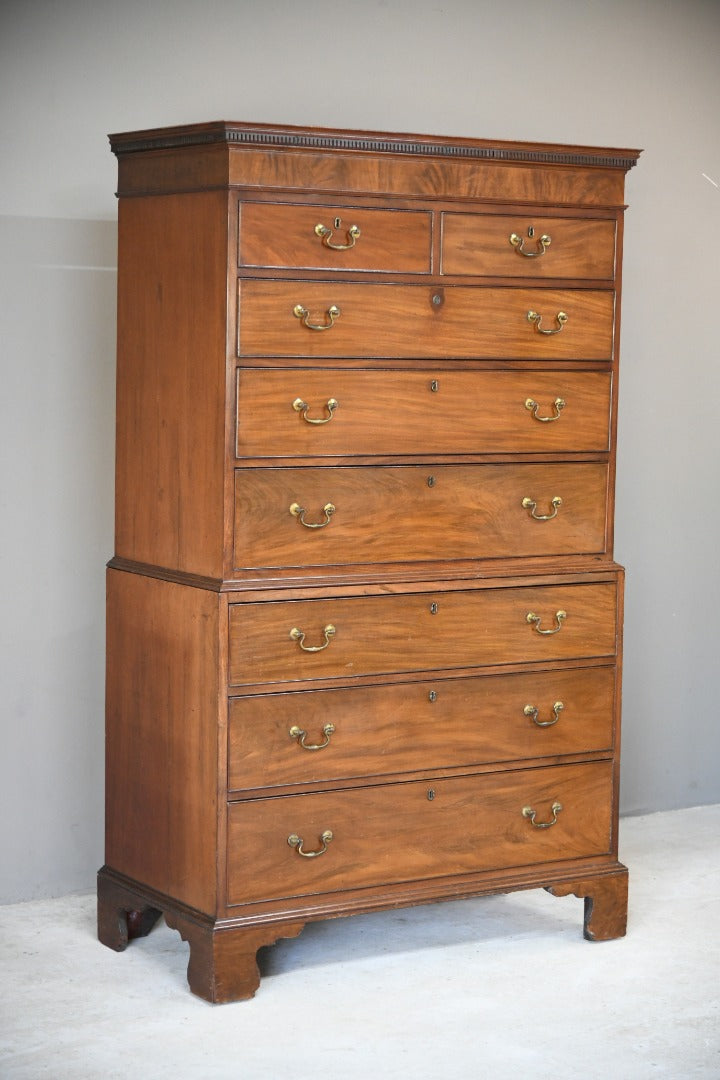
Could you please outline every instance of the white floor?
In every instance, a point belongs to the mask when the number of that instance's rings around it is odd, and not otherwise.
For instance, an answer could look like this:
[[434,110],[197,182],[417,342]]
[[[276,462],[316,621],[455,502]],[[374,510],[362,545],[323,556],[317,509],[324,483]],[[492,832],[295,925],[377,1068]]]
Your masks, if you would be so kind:
[[231,1080],[353,1080],[361,1078],[424,1080],[560,1080],[579,1077],[601,1080],[720,1078],[720,805],[623,819],[620,856],[631,868],[631,898],[628,937],[619,941],[595,944],[582,939],[582,901],[533,892],[443,904],[309,925],[296,940],[281,943],[263,954],[264,976],[256,998],[249,1002],[213,1007],[190,994],[186,984],[187,946],[163,924],[118,955],[96,942],[94,896],[87,894],[0,908],[0,1077],[4,1080]]

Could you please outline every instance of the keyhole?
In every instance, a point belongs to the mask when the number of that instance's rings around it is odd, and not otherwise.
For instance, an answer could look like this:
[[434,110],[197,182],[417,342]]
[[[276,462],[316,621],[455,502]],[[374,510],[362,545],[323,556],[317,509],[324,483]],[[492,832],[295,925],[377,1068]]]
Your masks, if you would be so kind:
[[427,479],[427,486],[431,488],[435,486],[436,481],[434,476],[428,476]]
[[435,798],[435,790],[431,788],[432,789],[429,789],[427,793],[427,797],[429,801],[433,801]]
[[430,612],[433,616],[434,615],[438,613],[438,605],[436,602],[432,602],[430,606]]
[[431,392],[438,392],[439,388],[439,384],[438,380],[434,379],[433,379],[430,384],[430,388]]
[[429,700],[432,704],[433,703],[437,700],[437,692],[433,690],[431,690],[428,695]]
[[341,218],[339,217],[335,217],[334,222],[334,227],[335,229],[339,229],[341,225]]
[[534,227],[535,226],[531,225],[528,228],[528,236],[531,240],[533,238],[535,233]]

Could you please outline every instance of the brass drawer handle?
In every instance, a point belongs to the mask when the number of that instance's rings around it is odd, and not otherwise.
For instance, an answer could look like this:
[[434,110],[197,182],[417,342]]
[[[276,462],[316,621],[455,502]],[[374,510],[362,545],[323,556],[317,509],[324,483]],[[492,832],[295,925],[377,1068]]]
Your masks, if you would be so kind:
[[[555,414],[550,416],[539,416],[538,413],[539,404],[532,398],[528,398],[525,402],[525,408],[532,412],[532,417],[536,420],[544,423],[558,421],[562,409],[566,406],[566,401],[558,396],[554,401]],[[314,421],[318,423],[323,421]]]
[[332,397],[327,401],[325,406],[328,412],[328,416],[319,418],[311,418],[307,415],[310,405],[298,397],[293,401],[292,406],[295,411],[301,414],[302,419],[307,423],[313,425],[321,425],[329,423],[333,418],[334,413],[340,403]]
[[295,724],[289,730],[290,737],[297,740],[299,746],[308,751],[318,751],[324,749],[329,745],[331,736],[335,731],[335,725],[331,723],[326,723],[322,730],[325,737],[325,741],[317,744],[308,744],[304,741],[308,733]]
[[555,725],[559,719],[560,712],[564,709],[564,705],[562,701],[556,701],[552,707],[553,711],[553,718],[546,721],[538,721],[539,708],[528,703],[523,709],[524,715],[530,717],[533,723],[540,728],[546,728]]
[[546,249],[551,243],[551,237],[545,233],[537,239],[537,251],[528,251],[524,250],[524,239],[515,233],[511,233],[509,239],[510,244],[513,246],[517,254],[531,258],[539,257],[545,254]]
[[567,617],[567,613],[563,610],[558,610],[555,615],[557,625],[551,629],[540,629],[541,616],[529,611],[526,616],[527,623],[532,624],[534,629],[538,634],[545,635],[550,635],[558,633],[562,627],[562,623]]
[[304,517],[306,509],[293,502],[289,508],[289,512],[298,519],[303,526],[309,529],[320,529],[326,527],[330,522],[331,517],[335,513],[336,507],[331,503],[326,503],[323,509],[325,516],[325,520],[317,523],[306,522]]
[[343,244],[332,243],[331,240],[333,230],[320,223],[315,226],[315,232],[317,236],[321,238],[323,245],[330,249],[338,251],[348,250],[354,247],[357,239],[359,239],[361,232],[358,226],[352,224],[347,230],[347,243]]
[[527,318],[529,322],[534,323],[537,331],[542,334],[549,335],[561,332],[568,320],[568,315],[562,311],[558,311],[555,317],[558,325],[553,329],[543,329],[541,326],[542,315],[531,310],[527,312]]
[[536,811],[529,806],[525,806],[522,810],[522,815],[529,820],[532,826],[539,829],[546,829],[551,827],[557,823],[557,815],[563,808],[562,804],[558,800],[552,803],[551,811],[553,815],[552,820],[545,822],[536,822]]
[[287,839],[287,843],[292,847],[296,849],[297,854],[305,858],[312,858],[317,857],[323,854],[327,851],[329,843],[333,840],[333,834],[331,830],[325,830],[320,837],[322,847],[314,851],[303,851],[303,839],[296,834],[291,834]]
[[540,514],[536,514],[537,503],[528,497],[523,498],[522,503],[522,507],[530,512],[530,517],[537,521],[548,521],[553,519],[557,516],[558,510],[562,504],[562,497],[556,496],[551,499],[552,513],[544,515]]
[[325,640],[323,644],[319,646],[308,646],[304,645],[305,635],[300,628],[293,628],[290,632],[290,638],[298,643],[299,647],[304,651],[310,653],[315,653],[323,650],[328,647],[332,638],[336,632],[335,625],[329,624],[324,627],[323,634]]
[[316,324],[309,321],[310,311],[298,303],[293,309],[294,315],[301,320],[304,326],[313,331],[324,331],[333,327],[336,320],[341,314],[339,308],[335,305],[330,306],[327,310],[327,315],[330,321],[323,324]]

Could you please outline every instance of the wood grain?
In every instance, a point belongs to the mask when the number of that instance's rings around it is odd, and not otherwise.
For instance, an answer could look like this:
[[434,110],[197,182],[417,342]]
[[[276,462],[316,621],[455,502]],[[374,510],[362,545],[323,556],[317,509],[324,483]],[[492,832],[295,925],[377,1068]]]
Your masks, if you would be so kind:
[[[419,770],[609,750],[613,747],[614,673],[611,667],[578,668],[454,679],[441,678],[330,690],[230,698],[228,733],[228,788],[233,792],[358,777],[369,777]],[[334,724],[327,748],[321,751],[307,751],[288,733],[295,726],[307,732],[306,742],[317,746],[325,740],[324,725]],[[553,705],[560,700],[564,706],[552,727],[539,727],[523,711],[528,704],[539,710],[537,718],[542,724],[553,720]]]
[[[380,210],[344,203],[309,205],[241,201],[240,208],[239,265],[251,267],[277,267],[331,269],[335,271],[354,270],[414,273],[430,273],[431,267],[433,214],[429,211]],[[360,229],[360,235],[348,250],[337,251],[327,247],[314,230],[318,223],[331,230],[330,243],[349,244],[348,230],[352,225]]]
[[222,193],[122,201],[119,210],[116,506],[116,554],[129,560],[222,577],[223,541],[224,380],[226,349],[225,298],[227,267],[227,196]]
[[[231,686],[253,683],[355,677],[366,674],[439,670],[495,664],[529,663],[574,658],[615,656],[616,588],[611,584],[595,584],[520,588],[304,601],[230,604],[229,680]],[[337,631],[323,652],[304,653],[289,634],[296,627],[306,634],[305,646],[316,647],[323,643],[323,629],[332,624]],[[546,636],[537,633],[525,618],[530,611],[541,616],[541,629],[554,629],[557,610],[568,613],[560,631]]]
[[[510,552],[519,559],[533,555],[604,554],[606,547],[606,511],[607,465],[598,463],[558,464],[302,468],[236,470],[235,530],[235,567],[344,565],[351,564],[499,558]],[[525,497],[536,502],[535,516],[555,516],[549,521],[536,520],[522,504]],[[290,508],[300,506],[305,512],[306,527]],[[562,498],[562,506],[552,507],[554,497]],[[329,517],[324,506],[335,507]]]
[[[296,896],[442,876],[450,871],[468,873],[598,855],[610,851],[612,770],[610,761],[400,784],[230,804],[228,811],[228,900],[231,905],[275,897]],[[319,837],[328,829],[334,834],[324,855],[304,859],[288,843],[288,835],[300,835],[308,852],[320,849]],[[537,810],[537,822],[546,822],[552,817],[551,806],[558,799],[562,805],[556,826],[536,829],[521,812],[528,805]]]
[[219,728],[218,724],[219,660],[218,597],[208,592],[150,578],[111,570],[108,574],[106,772],[106,863],[115,871],[206,913],[217,910],[217,887],[214,848],[217,838]]
[[[442,218],[442,273],[450,275],[506,276],[536,278],[613,279],[615,268],[615,220],[552,217],[530,213],[510,215],[443,213]],[[508,240],[513,233],[523,240],[523,248],[530,256],[521,254]],[[549,235],[551,242],[540,256],[539,237]],[[534,239],[527,236],[530,225],[534,231]]]
[[[307,281],[288,282],[244,279],[239,285],[239,354],[251,356],[367,357],[438,358],[512,358],[545,361],[557,359],[609,361],[612,357],[614,293],[596,290],[369,284]],[[297,304],[309,311],[309,322],[322,326],[329,323],[328,311],[334,305],[342,312],[332,328],[324,331],[309,330],[293,313]],[[569,318],[561,332],[545,336],[526,318],[529,310],[542,315],[542,329],[555,329],[557,312],[565,312]]]
[[[436,372],[353,370],[324,365],[318,370],[237,369],[237,456],[309,458],[338,455],[425,455],[504,453],[600,452],[609,450],[611,375],[607,372],[544,371],[512,372],[459,371],[439,365]],[[297,398],[307,403],[309,419],[328,419],[327,400],[339,402],[329,423],[309,425],[292,405]],[[553,417],[557,397],[566,402],[557,421],[541,422],[525,406],[527,399],[537,401],[539,417]]]

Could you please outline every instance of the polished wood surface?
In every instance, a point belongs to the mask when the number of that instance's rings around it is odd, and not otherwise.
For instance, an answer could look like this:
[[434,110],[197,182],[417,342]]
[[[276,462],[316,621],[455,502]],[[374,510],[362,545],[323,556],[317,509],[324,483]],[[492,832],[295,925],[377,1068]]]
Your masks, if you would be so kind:
[[218,598],[207,591],[188,588],[144,576],[109,570],[108,575],[106,769],[106,863],[132,878],[209,914],[217,910],[217,883],[213,848],[217,832],[218,798],[218,756],[224,741],[224,727],[219,726],[219,651]]
[[[556,359],[609,361],[612,357],[614,296],[612,292],[596,290],[403,285],[305,281],[282,282],[244,279],[239,285],[239,356],[306,356],[319,358],[360,357],[528,359],[539,362]],[[310,324],[328,326],[328,312],[335,305],[341,312],[334,325],[320,331],[309,329],[293,314],[297,304],[308,310]],[[559,333],[543,334],[526,317],[530,310],[542,315],[542,329],[557,329],[556,314],[563,311],[569,319]]]
[[[613,584],[596,584],[518,588],[288,602],[231,604],[229,611],[229,680],[232,687],[254,682],[303,681],[322,678],[345,678],[371,674],[440,670],[496,664],[528,663],[615,655],[616,642],[616,590]],[[323,644],[325,626],[336,627],[327,647],[317,653],[304,652],[290,634],[295,627],[307,635],[304,645],[315,648]],[[527,620],[528,612],[540,615],[542,631],[557,627],[556,612],[563,610],[567,616],[558,632],[543,636]]]
[[[608,452],[611,394],[610,372],[537,371],[521,372],[458,371],[439,364],[437,372],[350,370],[325,365],[317,370],[237,369],[237,456],[314,458],[328,456],[359,456],[516,454]],[[298,398],[308,406],[307,415],[311,420],[327,420],[322,424],[308,423],[292,405]],[[559,398],[564,403],[556,420],[546,420],[558,413],[553,403]],[[537,404],[537,420],[525,404],[529,399]],[[333,413],[326,406],[330,399],[338,403]],[[428,431],[432,431],[432,452],[428,444]]]
[[121,202],[119,213],[116,504],[116,555],[140,562],[173,567],[192,573],[222,576],[223,538],[223,466],[225,446],[224,383],[226,336],[224,296],[227,268],[223,244],[227,231],[227,198],[222,192]]
[[619,308],[625,176],[638,151],[219,122],[111,136],[120,164],[116,552],[108,574],[107,776],[106,864],[98,874],[98,934],[114,950],[149,932],[160,915],[189,943],[188,981],[193,992],[212,1002],[250,998],[259,984],[256,951],[316,919],[515,889],[544,887],[585,898],[585,935],[599,941],[625,933],[628,874],[617,858],[623,571],[612,559]]
[[[239,264],[250,267],[283,267],[416,273],[426,274],[431,271],[433,215],[430,210],[378,210],[338,203],[326,205],[270,204],[244,201],[240,208]],[[335,245],[353,245],[347,250],[335,250],[327,246],[315,230],[319,224],[329,230],[328,241]],[[354,227],[360,231],[356,240],[348,232]]]
[[[606,514],[607,468],[606,464],[553,464],[436,466],[386,466],[236,470],[235,535],[235,567],[336,565],[363,563],[499,558],[511,551],[516,558],[577,553],[600,554],[606,551]],[[536,504],[534,509],[522,506],[527,497]],[[563,499],[560,506],[551,503],[555,497]],[[322,509],[327,506],[335,508],[329,514]]]
[[[331,690],[294,692],[231,698],[228,731],[228,788],[235,792],[331,781],[351,777],[376,777],[397,773],[605,751],[612,750],[615,682],[612,666],[544,669],[526,673],[450,679],[446,677]],[[324,750],[306,750],[290,732],[294,727],[306,732],[305,742],[313,747],[328,742]],[[537,722],[524,711],[529,706],[537,710]],[[328,723],[334,726],[329,736],[323,730]],[[554,712],[557,701],[563,708]]]
[[[539,216],[444,213],[442,217],[442,273],[449,275],[507,276],[535,278],[613,279],[615,268],[615,220],[606,220]],[[546,235],[551,239],[544,252],[539,240]],[[509,240],[513,234],[520,238],[522,245],[513,246]]]
[[[228,813],[228,900],[231,905],[265,898],[268,894],[283,897],[442,876],[450,870],[470,872],[601,855],[610,851],[612,767],[608,761],[483,775],[370,787],[345,791],[231,803]],[[300,835],[306,851],[317,851],[326,829],[334,834],[324,855],[306,859],[288,844],[288,835]],[[555,826],[537,829],[522,812],[526,805],[536,810],[538,823],[547,823],[552,817],[551,806],[558,801],[563,805]]]

